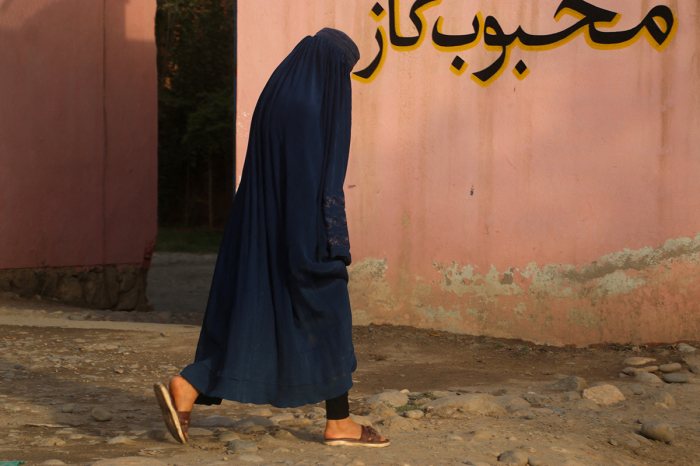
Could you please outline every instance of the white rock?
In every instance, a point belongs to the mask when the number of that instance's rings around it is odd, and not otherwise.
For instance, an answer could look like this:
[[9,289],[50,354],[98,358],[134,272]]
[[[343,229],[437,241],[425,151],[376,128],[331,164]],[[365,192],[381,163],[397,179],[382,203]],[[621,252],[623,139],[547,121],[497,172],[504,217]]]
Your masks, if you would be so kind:
[[128,444],[133,443],[133,440],[126,436],[117,436],[113,438],[112,438],[107,441],[107,444],[112,444],[110,445],[119,444]]
[[409,396],[396,390],[393,391],[387,391],[370,397],[365,400],[365,403],[373,405],[382,404],[388,404],[395,407],[403,406],[407,404],[409,400]]
[[424,417],[424,412],[420,410],[412,410],[404,412],[404,416],[410,419],[419,419]]
[[649,363],[655,361],[655,359],[653,358],[639,357],[631,357],[624,360],[623,365],[628,366],[637,366]]
[[623,401],[626,399],[625,397],[618,388],[612,385],[602,385],[583,390],[582,398],[591,400],[600,405],[608,405]]
[[251,417],[256,417],[269,418],[273,416],[273,414],[270,409],[264,408],[259,408],[261,409],[256,409],[249,412],[248,415]]

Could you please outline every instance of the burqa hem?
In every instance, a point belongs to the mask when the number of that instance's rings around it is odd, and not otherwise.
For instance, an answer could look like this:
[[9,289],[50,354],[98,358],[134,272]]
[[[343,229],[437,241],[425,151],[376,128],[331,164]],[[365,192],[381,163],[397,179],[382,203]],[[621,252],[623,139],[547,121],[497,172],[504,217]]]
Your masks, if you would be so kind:
[[189,365],[180,374],[201,393],[195,404],[212,405],[219,405],[223,399],[234,400],[241,403],[268,404],[278,408],[294,408],[334,398],[348,392],[352,386],[352,373],[356,368],[351,368],[335,377],[315,384],[296,386],[283,386],[229,378],[220,376],[200,362]]

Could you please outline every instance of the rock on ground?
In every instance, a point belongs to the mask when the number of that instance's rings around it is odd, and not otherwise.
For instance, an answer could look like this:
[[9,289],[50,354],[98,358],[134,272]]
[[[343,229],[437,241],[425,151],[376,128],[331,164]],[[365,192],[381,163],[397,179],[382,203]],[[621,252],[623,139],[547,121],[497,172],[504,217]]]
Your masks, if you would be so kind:
[[682,367],[680,363],[671,363],[669,364],[664,364],[659,366],[659,370],[662,372],[667,373],[677,372],[681,370],[683,368]]
[[690,379],[690,378],[687,374],[675,373],[668,373],[663,376],[663,380],[668,383],[687,383]]
[[626,359],[623,363],[623,365],[628,366],[637,366],[649,363],[654,361],[656,360],[652,358],[640,357],[631,357]]
[[655,383],[662,384],[663,382],[659,377],[653,374],[645,372],[641,372],[643,373],[640,373],[635,376],[635,380],[642,383]]
[[384,426],[394,429],[402,431],[409,431],[414,430],[421,427],[421,423],[413,419],[408,418],[396,415],[394,415],[384,420]]
[[545,387],[549,390],[569,392],[567,391],[578,391],[582,390],[587,387],[586,381],[582,378],[574,376],[570,376],[562,379],[557,382]]
[[238,439],[229,442],[228,447],[229,450],[235,453],[249,453],[257,451],[258,447],[254,443]]
[[386,391],[368,398],[364,401],[368,404],[374,405],[381,404],[388,404],[395,407],[403,406],[407,404],[409,400],[409,396],[396,390],[391,391]]
[[506,409],[498,402],[496,398],[490,395],[482,394],[468,394],[458,396],[448,397],[437,399],[425,404],[424,407],[430,410],[446,407],[458,409],[464,412],[475,414],[494,415],[501,415],[506,414]]
[[649,401],[655,403],[662,403],[670,407],[675,407],[677,403],[674,397],[670,393],[663,391],[652,393],[647,395],[642,398]]
[[517,450],[508,450],[508,451],[501,453],[498,458],[498,462],[509,463],[514,464],[518,466],[527,466],[528,462],[528,456],[525,452]]
[[626,399],[625,397],[618,388],[612,385],[602,385],[583,390],[582,397],[585,399],[589,399],[600,405],[608,405],[623,401]]
[[674,439],[675,435],[673,430],[669,424],[659,421],[651,421],[643,424],[641,431],[642,435],[650,439],[662,441],[668,443]]

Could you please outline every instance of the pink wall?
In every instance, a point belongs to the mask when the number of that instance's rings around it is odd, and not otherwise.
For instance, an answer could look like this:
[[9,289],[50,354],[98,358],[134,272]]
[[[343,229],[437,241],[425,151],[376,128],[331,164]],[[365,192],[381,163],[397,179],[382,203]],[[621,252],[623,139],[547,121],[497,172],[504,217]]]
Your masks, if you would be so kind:
[[157,101],[156,54],[154,38],[155,0],[106,0],[102,2],[87,2],[75,0],[5,0],[0,6],[0,105],[0,269],[119,264],[141,264],[152,249],[156,235],[157,169]]
[[[582,33],[567,43],[537,51],[514,47],[504,73],[485,88],[469,77],[497,60],[501,52],[485,50],[483,38],[470,50],[446,52],[433,47],[432,28],[440,15],[444,34],[469,34],[476,14],[495,17],[506,35],[521,27],[527,34],[544,35],[559,32],[579,21],[571,16],[553,19],[560,0],[505,2],[490,0],[466,2],[434,1],[425,12],[427,34],[418,48],[403,52],[387,46],[385,63],[371,83],[354,82],[353,143],[345,189],[353,257],[350,288],[356,323],[403,324],[559,344],[666,342],[700,338],[700,189],[700,8],[695,3],[670,0],[592,0],[590,4],[622,14],[612,31],[634,29],[657,4],[667,7],[676,17],[677,29],[657,51],[644,35],[635,42],[608,47],[589,45]],[[379,25],[389,35],[389,14],[378,22],[368,14],[377,1],[340,2],[323,0],[307,3],[265,0],[239,4],[237,154],[244,154],[254,103],[271,72],[300,39],[327,25],[346,31],[357,43],[363,56],[355,70],[366,68],[378,52],[375,34]],[[413,2],[397,1],[402,35],[416,35],[408,16]],[[449,67],[457,55],[469,65],[459,77]],[[522,81],[511,72],[520,59],[530,70]],[[388,11],[389,0],[378,1]]]

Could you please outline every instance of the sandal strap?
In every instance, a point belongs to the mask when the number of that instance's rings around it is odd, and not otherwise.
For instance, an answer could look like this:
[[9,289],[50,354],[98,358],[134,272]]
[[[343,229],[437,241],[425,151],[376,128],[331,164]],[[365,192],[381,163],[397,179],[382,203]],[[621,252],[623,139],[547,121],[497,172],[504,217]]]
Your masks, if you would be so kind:
[[187,412],[177,411],[178,420],[179,420],[183,433],[186,433],[188,430],[188,428],[191,424],[191,412]]
[[380,437],[377,432],[373,427],[366,426],[362,426],[362,432],[360,440],[364,442],[371,443],[381,443]]

